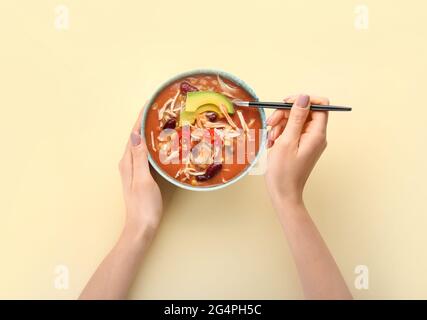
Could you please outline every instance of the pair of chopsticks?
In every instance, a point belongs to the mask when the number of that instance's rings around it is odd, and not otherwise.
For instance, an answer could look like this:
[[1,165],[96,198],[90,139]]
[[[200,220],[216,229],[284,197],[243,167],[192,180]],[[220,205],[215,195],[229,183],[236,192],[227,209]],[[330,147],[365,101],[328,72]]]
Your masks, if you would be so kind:
[[[268,108],[277,109],[281,109],[290,110],[293,104],[291,103],[271,102],[249,101],[245,101],[235,100],[232,102],[238,106],[247,107]],[[316,105],[314,104],[310,106],[310,110],[317,111],[350,111],[353,109],[350,107],[344,106],[322,105]]]

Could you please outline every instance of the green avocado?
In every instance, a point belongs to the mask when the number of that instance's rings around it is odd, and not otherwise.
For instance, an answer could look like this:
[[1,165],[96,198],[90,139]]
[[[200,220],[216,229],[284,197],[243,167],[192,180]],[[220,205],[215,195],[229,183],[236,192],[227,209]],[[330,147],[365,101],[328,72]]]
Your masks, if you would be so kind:
[[223,95],[219,93],[208,91],[198,91],[187,93],[186,103],[184,108],[180,114],[180,126],[187,124],[193,124],[198,114],[211,111],[217,113],[220,118],[225,117],[218,106],[222,104],[225,107],[229,114],[234,114],[234,108],[232,102],[227,98]]
[[212,105],[219,107],[220,104],[224,105],[227,110],[229,114],[234,114],[234,109],[233,105],[230,100],[220,93],[208,91],[196,91],[187,93],[187,97],[186,101],[185,110],[189,112],[196,112],[201,106]]

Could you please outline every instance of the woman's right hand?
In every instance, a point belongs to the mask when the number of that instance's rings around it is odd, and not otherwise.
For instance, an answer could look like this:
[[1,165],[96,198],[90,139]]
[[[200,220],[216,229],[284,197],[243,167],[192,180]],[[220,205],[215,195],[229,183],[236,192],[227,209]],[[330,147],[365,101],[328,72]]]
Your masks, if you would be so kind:
[[294,203],[302,203],[302,195],[305,184],[311,172],[317,161],[326,147],[326,134],[328,113],[324,111],[310,111],[309,107],[311,103],[325,105],[329,104],[329,99],[321,97],[311,97],[307,95],[299,95],[286,98],[285,102],[293,103],[292,110],[276,110],[266,122],[271,128],[268,144],[271,149],[268,155],[268,164],[266,176],[267,187],[273,199],[273,204],[277,205],[284,201],[290,201]]
[[268,155],[268,166],[266,176],[267,186],[284,231],[295,262],[306,298],[311,299],[352,299],[352,296],[341,274],[339,269],[303,203],[303,190],[307,179],[326,146],[327,112],[309,110],[310,103],[325,105],[329,103],[328,99],[300,95],[284,100],[295,103],[290,111],[276,110],[267,122],[272,127],[269,138],[269,145],[272,149]]

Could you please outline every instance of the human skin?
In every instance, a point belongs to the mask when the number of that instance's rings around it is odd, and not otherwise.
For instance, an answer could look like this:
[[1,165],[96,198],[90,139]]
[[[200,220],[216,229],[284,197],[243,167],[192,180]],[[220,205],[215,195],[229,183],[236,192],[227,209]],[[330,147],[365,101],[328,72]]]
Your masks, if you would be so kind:
[[[271,149],[268,156],[268,167],[266,175],[266,182],[273,205],[277,212],[295,261],[306,299],[352,299],[351,295],[330,252],[304,206],[303,191],[305,184],[313,168],[326,146],[327,112],[310,112],[307,107],[310,101],[316,104],[328,104],[328,99],[301,95],[287,98],[286,102],[296,102],[290,111],[276,110],[269,119],[267,124],[271,126],[268,145]],[[80,295],[80,299],[126,299],[140,264],[143,260],[146,253],[159,226],[162,214],[162,199],[160,190],[150,173],[147,145],[140,135],[141,111],[128,142],[119,167],[122,180],[124,198],[126,205],[126,222],[120,237],[116,244],[97,269]]]
[[268,155],[268,163],[266,175],[266,184],[274,207],[278,215],[296,265],[306,299],[352,299],[352,295],[348,289],[338,267],[310,216],[304,204],[303,197],[303,191],[307,180],[317,161],[326,147],[326,135],[328,112],[309,111],[309,103],[328,105],[328,99],[319,97],[310,97],[306,95],[288,97],[285,101],[293,103],[292,110],[276,110],[266,122],[271,128],[268,144],[271,149]]
[[93,275],[80,295],[80,299],[125,299],[131,286],[141,262],[159,226],[162,214],[162,197],[159,187],[151,175],[148,160],[148,152],[146,144],[140,135],[141,112],[132,131],[123,156],[119,164],[119,169],[122,182],[124,199],[126,206],[126,218],[123,230],[115,246],[102,262]]

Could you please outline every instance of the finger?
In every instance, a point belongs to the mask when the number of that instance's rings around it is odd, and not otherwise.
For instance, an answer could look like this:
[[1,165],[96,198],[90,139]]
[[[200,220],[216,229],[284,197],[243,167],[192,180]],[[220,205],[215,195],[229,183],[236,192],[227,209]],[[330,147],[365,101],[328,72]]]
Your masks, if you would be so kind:
[[131,185],[132,177],[132,159],[130,145],[130,141],[129,139],[126,145],[124,153],[119,163],[119,170],[121,177],[123,188],[127,190]]
[[135,131],[137,132],[132,132],[131,137],[131,143],[132,165],[133,169],[132,174],[132,187],[136,187],[142,183],[150,175],[150,171],[148,161],[148,150],[145,141],[141,136],[139,132]]
[[[311,120],[308,125],[307,130],[310,131],[318,131],[316,132],[326,133],[327,124],[328,120],[328,111],[311,111],[310,116]],[[310,96],[310,103],[318,105],[329,105],[330,103],[329,99],[325,97],[317,96]],[[297,96],[289,96],[287,102],[293,103],[296,100]]]
[[275,126],[276,125],[286,116],[285,111],[286,110],[276,109],[270,116],[267,120],[267,125],[271,126]]
[[294,142],[298,142],[303,128],[310,110],[309,111],[310,101],[310,97],[307,95],[299,95],[295,101],[290,112],[288,121],[282,135],[278,138],[280,139]]
[[[315,132],[323,134],[326,134],[328,118],[328,112],[326,111],[311,111],[310,116],[310,120],[308,123],[305,131],[308,132]],[[329,105],[330,103],[328,98],[322,97],[316,97],[318,96],[311,98],[311,102],[318,105]]]
[[[132,182],[133,168],[133,164],[131,146],[132,148],[131,138],[129,138],[127,142],[123,156],[119,163],[119,170],[121,175],[122,183],[124,188],[129,188]],[[143,112],[145,105],[141,110],[133,127],[132,132],[137,132],[139,136],[141,125],[141,121]]]
[[146,104],[145,104],[140,111],[136,122],[135,123],[133,127],[132,132],[140,132],[141,130],[141,124],[143,112],[146,106]]
[[[310,121],[310,126],[309,130],[311,130],[319,132],[326,134],[328,118],[328,112],[326,111],[313,111],[311,115],[312,121]],[[315,97],[313,98],[315,99],[311,100],[313,104],[325,105],[329,105],[330,103],[329,99],[324,97]]]
[[281,123],[270,130],[267,145],[267,147],[270,148],[274,145],[274,143],[277,139],[282,133],[286,125],[287,119],[283,119],[283,124]]
[[133,130],[131,134],[130,141],[130,146],[132,161],[132,168],[133,166],[132,175],[132,186],[134,187],[138,185],[146,177],[150,174],[148,159],[148,149],[146,145],[145,138],[141,134],[141,126],[142,116],[147,103],[146,103],[139,113],[138,117],[134,125]]
[[307,130],[307,132],[317,132],[321,133],[326,134],[327,129],[328,117],[328,112],[326,111],[313,111],[311,115],[311,120],[308,125]]
[[275,141],[282,133],[286,125],[288,120],[285,118],[283,118],[278,124],[273,127],[272,126],[271,132],[269,138],[270,140]]
[[[289,110],[276,109],[272,114],[267,120],[267,125],[271,126],[275,126],[276,125],[284,118],[288,118],[289,116]],[[295,96],[289,96],[284,99],[284,102],[289,102],[288,100]]]

